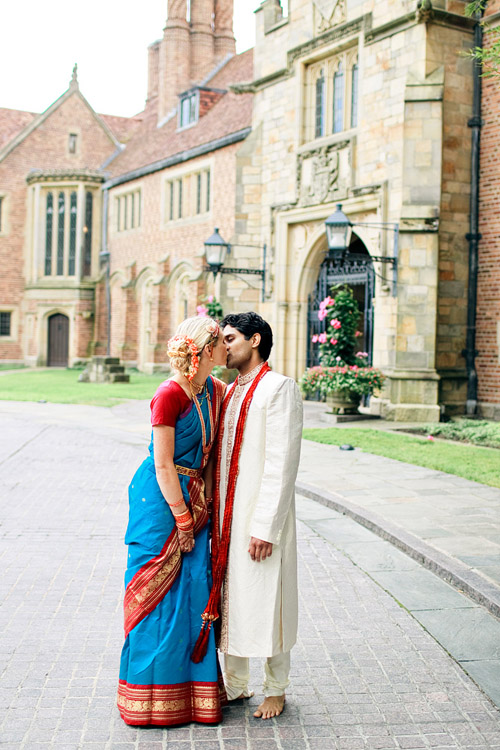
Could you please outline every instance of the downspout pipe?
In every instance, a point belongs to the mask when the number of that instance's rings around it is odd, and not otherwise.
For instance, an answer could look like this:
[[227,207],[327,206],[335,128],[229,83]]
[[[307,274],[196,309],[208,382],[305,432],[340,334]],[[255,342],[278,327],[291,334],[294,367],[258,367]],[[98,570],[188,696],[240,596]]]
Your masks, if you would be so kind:
[[[471,417],[477,414],[477,383],[476,357],[478,353],[476,346],[477,283],[478,277],[478,247],[481,236],[479,232],[479,188],[480,166],[480,136],[483,122],[481,118],[482,72],[482,63],[474,58],[473,67],[473,112],[467,126],[471,129],[471,178],[470,217],[469,232],[465,235],[469,245],[469,269],[467,303],[467,318],[466,347],[462,353],[466,360],[467,378],[467,384],[466,415]],[[483,35],[482,18],[484,9],[476,14],[476,22],[474,28],[474,48],[482,48],[483,42]]]

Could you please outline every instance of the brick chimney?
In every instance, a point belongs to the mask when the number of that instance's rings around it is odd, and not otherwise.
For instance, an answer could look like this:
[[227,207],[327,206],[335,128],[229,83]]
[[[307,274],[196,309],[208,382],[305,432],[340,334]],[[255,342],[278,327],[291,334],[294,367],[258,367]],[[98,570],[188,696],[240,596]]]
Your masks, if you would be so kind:
[[160,123],[170,111],[177,106],[179,93],[190,88],[191,83],[190,74],[190,28],[186,19],[187,11],[187,0],[168,0],[168,15],[163,38],[160,44],[159,59],[159,96],[158,119]]
[[214,0],[215,7],[214,36],[214,44],[215,62],[217,63],[223,59],[229,54],[235,54],[235,40],[233,30],[233,0]]
[[214,0],[191,0],[190,22],[191,28],[191,81],[193,84],[198,83],[214,68],[214,34],[212,25],[213,21]]
[[159,40],[148,46],[148,84],[147,99],[148,103],[152,99],[158,96],[159,74],[159,63],[161,40]]

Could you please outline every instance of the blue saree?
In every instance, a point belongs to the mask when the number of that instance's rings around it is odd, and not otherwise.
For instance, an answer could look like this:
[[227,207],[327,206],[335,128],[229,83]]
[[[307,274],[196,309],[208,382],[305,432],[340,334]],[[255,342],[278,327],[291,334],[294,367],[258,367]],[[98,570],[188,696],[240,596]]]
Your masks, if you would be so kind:
[[223,383],[208,377],[207,384],[210,397],[199,401],[204,421],[207,446],[203,452],[201,422],[193,402],[178,418],[175,427],[175,443],[174,458],[183,495],[194,517],[196,542],[192,551],[181,555],[173,515],[161,492],[156,478],[152,436],[148,456],[136,472],[129,487],[129,520],[125,541],[128,546],[128,559],[125,583],[124,615],[126,636],[121,658],[118,694],[118,707],[123,720],[129,725],[174,725],[193,721],[207,723],[219,722],[222,717],[221,706],[226,700],[212,631],[206,658],[199,664],[191,662],[191,655],[200,631],[201,616],[209,596],[212,582],[209,543],[209,517],[205,502],[201,473],[208,460],[209,450],[215,438],[210,429],[209,408],[215,433],[224,389]]

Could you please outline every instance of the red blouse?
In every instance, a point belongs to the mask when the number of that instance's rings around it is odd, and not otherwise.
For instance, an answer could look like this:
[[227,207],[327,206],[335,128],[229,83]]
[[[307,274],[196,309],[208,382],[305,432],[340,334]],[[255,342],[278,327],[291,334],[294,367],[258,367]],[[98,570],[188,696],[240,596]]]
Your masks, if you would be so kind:
[[158,388],[150,404],[151,412],[151,422],[152,426],[163,425],[174,427],[179,417],[191,404],[191,400],[180,385],[172,380],[166,380]]

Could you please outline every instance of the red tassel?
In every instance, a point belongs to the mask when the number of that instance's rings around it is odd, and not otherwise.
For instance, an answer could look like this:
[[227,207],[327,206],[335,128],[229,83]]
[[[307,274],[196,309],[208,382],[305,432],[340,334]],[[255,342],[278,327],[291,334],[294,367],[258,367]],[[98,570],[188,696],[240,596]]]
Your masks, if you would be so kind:
[[203,622],[200,632],[191,656],[191,660],[195,663],[200,663],[204,658],[207,652],[210,631],[212,624],[211,619]]

